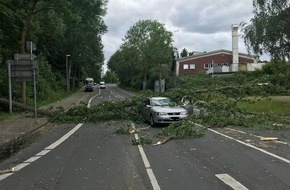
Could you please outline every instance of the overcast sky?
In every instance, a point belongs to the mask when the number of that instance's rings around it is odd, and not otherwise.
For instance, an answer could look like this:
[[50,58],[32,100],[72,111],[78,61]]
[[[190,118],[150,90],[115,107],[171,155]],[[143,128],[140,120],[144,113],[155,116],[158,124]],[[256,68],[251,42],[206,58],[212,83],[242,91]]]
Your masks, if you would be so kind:
[[[173,32],[173,45],[178,48],[179,52],[185,47],[189,52],[194,51],[212,51],[220,49],[224,49],[231,50],[232,43],[231,38],[231,25],[249,21],[253,16],[253,6],[252,4],[253,0],[109,0],[107,8],[107,14],[104,18],[105,23],[108,27],[108,31],[103,37],[104,51],[106,62],[110,59],[110,56],[118,50],[126,33],[130,27],[140,20],[144,20],[148,19],[157,20],[161,23],[163,23],[168,30]],[[243,40],[240,36],[239,41],[239,52],[247,53]]]

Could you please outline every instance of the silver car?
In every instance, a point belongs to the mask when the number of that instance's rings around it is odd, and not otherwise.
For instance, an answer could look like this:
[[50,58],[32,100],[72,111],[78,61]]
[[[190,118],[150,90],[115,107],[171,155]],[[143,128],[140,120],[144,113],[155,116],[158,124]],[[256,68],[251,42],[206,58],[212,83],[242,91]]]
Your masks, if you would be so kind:
[[171,123],[176,122],[188,116],[187,110],[181,107],[176,105],[172,100],[166,97],[151,97],[146,100],[145,105],[143,112],[143,115],[146,121],[149,121],[151,126],[156,126],[157,124],[166,123]]

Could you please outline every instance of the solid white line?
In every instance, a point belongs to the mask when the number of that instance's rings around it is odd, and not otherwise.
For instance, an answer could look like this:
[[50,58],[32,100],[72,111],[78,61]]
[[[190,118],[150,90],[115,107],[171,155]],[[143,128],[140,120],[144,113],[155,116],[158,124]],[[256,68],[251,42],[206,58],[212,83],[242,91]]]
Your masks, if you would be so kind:
[[235,190],[249,190],[239,182],[237,181],[229,175],[227,174],[216,174],[215,176],[217,177],[226,184],[231,187]]
[[22,164],[18,164],[18,165],[14,167],[14,170],[15,172],[20,170],[29,165],[31,163],[20,163]]
[[52,144],[45,148],[45,150],[49,150],[53,149],[59,145],[67,139],[80,128],[83,124],[84,123],[79,123],[78,125],[73,128],[73,129],[63,136],[58,140]]
[[[151,184],[153,188],[153,190],[160,190],[160,187],[156,178],[154,174],[152,169],[150,168],[150,164],[144,151],[143,147],[140,145],[138,145],[138,148],[141,156],[148,175],[151,182]],[[134,134],[136,140],[140,139],[139,138],[138,134]],[[131,123],[132,126],[135,130],[135,127],[133,123]]]
[[272,153],[260,148],[254,146],[248,143],[246,143],[237,139],[234,138],[221,133],[212,129],[208,128],[208,130],[220,135],[232,140],[233,140],[239,143],[252,148],[259,151],[264,153],[275,158],[287,163],[290,164],[290,160],[284,158]]
[[88,102],[87,107],[90,108],[90,106],[92,99],[93,99],[101,94],[101,90],[99,90],[99,93],[91,98],[90,99]]
[[30,158],[23,162],[27,163],[30,163],[35,161],[41,157],[42,156],[34,156]]
[[243,134],[247,134],[243,131],[234,129],[225,127],[225,129],[230,130],[236,132],[242,133]]
[[[226,129],[237,132],[244,134],[245,134],[259,138],[263,138],[263,136],[256,135],[252,134],[247,134],[247,133],[243,131],[230,128],[224,128]],[[277,140],[276,140],[272,142],[277,143],[278,143],[286,145],[288,145],[288,142],[281,141]]]
[[6,178],[13,174],[14,173],[8,173],[0,175],[0,181],[1,181]]
[[43,150],[37,154],[35,155],[38,156],[43,156],[49,152],[50,152],[51,148],[50,150]]
[[[73,128],[73,129],[63,136],[58,140],[47,147],[42,151],[38,153],[34,156],[28,159],[22,163],[14,167],[14,172],[18,171],[27,166],[31,163],[35,161],[45,155],[53,149],[55,148],[67,139],[83,125],[81,122],[80,124],[79,124]],[[8,177],[14,173],[7,173],[9,174],[4,174],[0,175],[0,181]]]

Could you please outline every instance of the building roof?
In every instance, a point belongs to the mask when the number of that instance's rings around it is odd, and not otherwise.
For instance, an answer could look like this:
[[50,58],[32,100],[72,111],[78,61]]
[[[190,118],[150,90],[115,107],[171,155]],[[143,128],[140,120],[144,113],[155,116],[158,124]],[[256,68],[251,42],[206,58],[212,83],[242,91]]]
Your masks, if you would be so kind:
[[[219,49],[221,50],[217,50],[208,52],[203,52],[194,54],[190,56],[179,58],[178,57],[177,61],[183,61],[190,60],[198,58],[207,57],[207,56],[220,54],[222,53],[232,55],[232,51],[223,49]],[[256,57],[257,56],[247,54],[245,53],[239,53],[239,57],[249,58],[251,59],[255,59]]]

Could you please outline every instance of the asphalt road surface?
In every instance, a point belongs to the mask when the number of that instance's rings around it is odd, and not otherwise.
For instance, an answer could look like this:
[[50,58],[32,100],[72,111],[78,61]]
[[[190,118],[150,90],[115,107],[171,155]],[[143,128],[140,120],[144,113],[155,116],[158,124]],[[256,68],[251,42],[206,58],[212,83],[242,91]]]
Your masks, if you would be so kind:
[[[229,189],[240,190],[250,189],[255,190],[290,190],[290,161],[286,158],[227,136],[214,130],[208,130],[203,138],[195,139],[189,139],[173,140],[158,146],[147,145],[141,146],[132,146],[132,139],[139,138],[143,135],[149,135],[153,136],[160,131],[162,127],[150,128],[143,134],[119,135],[115,133],[119,127],[129,125],[139,128],[148,126],[148,124],[137,124],[126,122],[99,122],[73,125],[66,125],[46,135],[36,143],[25,149],[11,158],[0,164],[0,167],[14,168],[14,172],[10,172],[0,175],[0,189],[6,190],[14,189],[26,190],[50,189],[63,190],[67,189],[78,190],[84,189],[93,190],[97,189],[136,190],[150,189],[175,190],[225,190]],[[91,106],[104,101],[118,101],[134,95],[109,84],[106,89],[96,90],[92,95],[92,99],[87,103]]]

